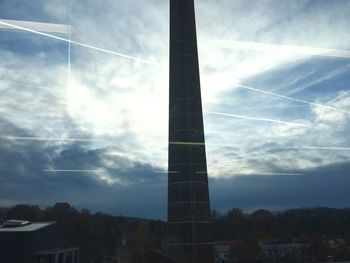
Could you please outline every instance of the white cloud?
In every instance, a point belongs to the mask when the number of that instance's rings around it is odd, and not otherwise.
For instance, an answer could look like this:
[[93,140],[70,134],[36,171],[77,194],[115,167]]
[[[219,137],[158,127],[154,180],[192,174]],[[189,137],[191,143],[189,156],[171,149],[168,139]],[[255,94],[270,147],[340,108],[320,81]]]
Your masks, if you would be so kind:
[[[350,120],[350,114],[348,113],[341,112],[337,111],[333,111],[323,107],[317,106],[313,106],[312,109],[315,115],[315,121],[321,125],[329,125],[329,128],[333,129],[332,128],[341,126],[348,125]],[[350,97],[348,96],[343,96],[338,99],[338,100],[331,103],[332,106],[346,111],[350,110]]]
[[[348,4],[332,4],[329,9],[308,8],[308,1],[207,1],[196,1],[197,10],[202,92],[205,110],[221,107],[220,112],[229,112],[236,115],[244,115],[242,109],[250,108],[255,113],[248,116],[262,116],[272,119],[319,125],[314,129],[276,124],[259,124],[255,122],[231,120],[223,118],[206,118],[205,128],[219,132],[208,134],[208,159],[210,164],[219,161],[212,168],[224,166],[229,162],[248,173],[258,172],[267,173],[272,171],[250,160],[259,160],[263,163],[274,163],[276,156],[252,153],[248,151],[249,147],[275,141],[281,144],[310,145],[326,141],[338,131],[337,125],[348,123],[348,115],[315,106],[311,108],[314,115],[305,120],[293,112],[295,108],[289,110],[292,116],[281,116],[276,109],[289,107],[286,103],[252,94],[241,94],[236,85],[262,73],[273,79],[273,70],[293,63],[297,64],[309,57],[298,57],[284,50],[277,52],[236,51],[208,46],[209,42],[216,39],[311,46],[322,44],[324,48],[347,48],[350,39],[345,26],[349,24],[345,9]],[[152,163],[165,168],[167,159],[168,95],[168,73],[166,68],[161,68],[83,47],[73,45],[71,81],[67,87],[67,64],[51,66],[29,62],[29,67],[15,69],[3,62],[0,69],[2,98],[1,112],[15,124],[32,132],[34,136],[77,138],[88,135],[98,140],[87,143],[86,147],[116,146],[121,148],[119,153],[134,159]],[[115,1],[109,0],[102,3],[91,1],[73,3],[72,21],[74,41],[164,65],[168,65],[168,1]],[[284,154],[278,159],[277,166],[288,168],[304,168],[320,165],[317,161],[311,161],[311,154]],[[232,156],[217,151],[220,146],[211,146],[210,143],[239,146],[243,160],[232,161]],[[297,91],[303,91],[309,86],[331,79],[345,71],[341,69],[335,69],[323,78],[310,82],[302,83]],[[45,89],[14,89],[23,79],[26,83],[47,84]],[[286,79],[284,85],[302,82],[317,69],[310,69],[297,79]],[[53,17],[66,19],[63,9],[56,11],[50,4],[44,10]],[[345,96],[330,106],[350,110]],[[318,128],[326,123],[331,125],[335,131],[324,134]],[[20,54],[7,54],[9,60],[14,62],[26,59]],[[261,102],[272,103],[264,112],[256,105]],[[328,160],[336,163],[338,155]],[[323,161],[330,156],[319,156]],[[229,93],[234,95],[230,97],[222,96]],[[309,106],[304,111],[311,111]]]
[[26,28],[32,30],[41,32],[60,33],[64,33],[66,34],[70,32],[70,28],[69,25],[62,24],[44,23],[43,23],[28,21],[10,20],[0,19],[0,29],[8,29],[6,30],[13,29],[17,29],[14,27],[22,28]]

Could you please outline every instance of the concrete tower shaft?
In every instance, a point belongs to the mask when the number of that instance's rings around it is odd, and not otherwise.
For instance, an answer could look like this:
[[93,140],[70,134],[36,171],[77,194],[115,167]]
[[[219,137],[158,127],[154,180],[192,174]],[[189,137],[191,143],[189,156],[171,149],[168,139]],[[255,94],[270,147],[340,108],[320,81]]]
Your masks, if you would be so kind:
[[169,246],[172,250],[189,258],[190,262],[213,262],[213,250],[210,232],[211,221],[207,171],[204,134],[201,95],[197,45],[194,0],[170,0],[170,82],[169,105],[169,118],[168,199],[168,224],[170,232],[170,241]]

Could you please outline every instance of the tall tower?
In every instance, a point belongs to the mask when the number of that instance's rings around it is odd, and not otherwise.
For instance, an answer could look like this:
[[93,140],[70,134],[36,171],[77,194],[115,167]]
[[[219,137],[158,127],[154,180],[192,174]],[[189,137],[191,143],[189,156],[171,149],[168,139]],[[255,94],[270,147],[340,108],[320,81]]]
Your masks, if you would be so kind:
[[170,0],[170,73],[169,116],[169,142],[168,165],[168,225],[170,237],[169,248],[173,251],[188,258],[190,263],[213,263],[213,248],[210,231],[211,221],[207,170],[202,109],[196,31],[194,0]]

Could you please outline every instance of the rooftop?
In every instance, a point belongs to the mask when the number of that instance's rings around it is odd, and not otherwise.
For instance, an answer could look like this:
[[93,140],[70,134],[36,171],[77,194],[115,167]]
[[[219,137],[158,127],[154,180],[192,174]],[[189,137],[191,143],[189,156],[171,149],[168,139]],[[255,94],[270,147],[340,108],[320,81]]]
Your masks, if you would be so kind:
[[0,233],[3,232],[27,232],[36,231],[56,223],[54,222],[31,222],[23,220],[12,220],[14,219],[6,221],[1,225],[0,226]]

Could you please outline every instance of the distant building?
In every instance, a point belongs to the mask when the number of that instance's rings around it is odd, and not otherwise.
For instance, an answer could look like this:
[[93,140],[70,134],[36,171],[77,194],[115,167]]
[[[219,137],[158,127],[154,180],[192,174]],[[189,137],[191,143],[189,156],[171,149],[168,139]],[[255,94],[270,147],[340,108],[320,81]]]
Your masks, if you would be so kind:
[[231,245],[227,244],[216,244],[214,243],[215,261],[215,263],[232,263],[231,250]]
[[338,249],[345,245],[345,241],[343,239],[339,238],[335,239],[332,239],[327,242],[328,247],[332,249]]
[[261,240],[259,243],[261,250],[268,260],[270,262],[291,262],[296,263],[301,262],[305,262],[305,257],[304,259],[303,251],[309,247],[310,245],[306,243],[296,243],[286,242],[282,240],[274,239],[269,240]]
[[32,222],[21,220],[7,220],[0,227],[0,262],[9,263],[79,263],[79,248],[65,248],[63,234],[59,231],[55,222]]
[[237,250],[240,246],[244,245],[244,241],[240,240],[225,240],[223,241],[214,241],[215,262],[216,263],[230,263],[237,262],[237,260],[234,256],[234,253],[235,255]]

